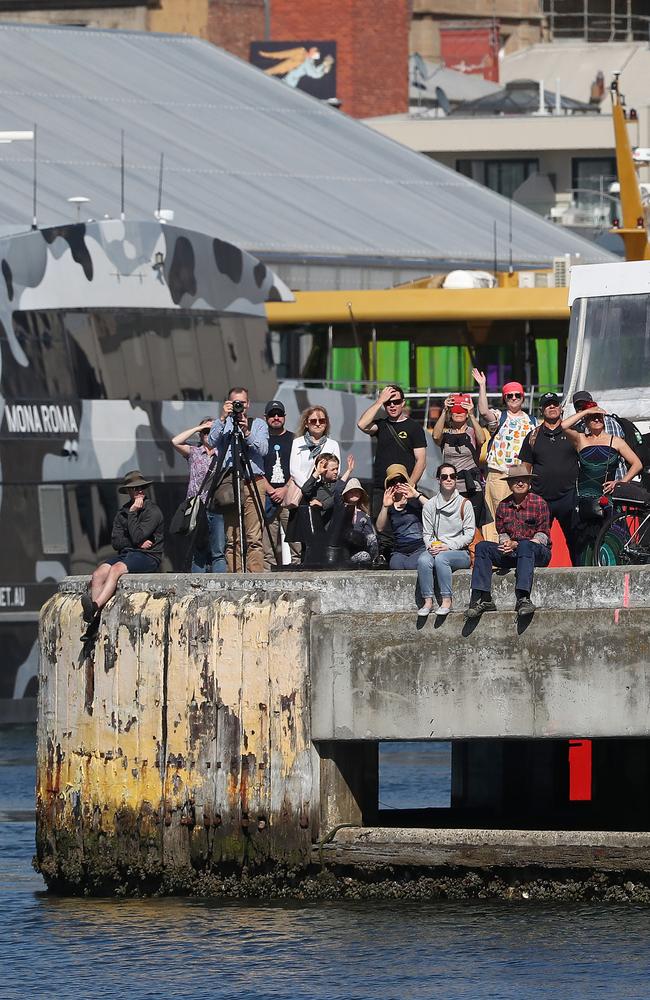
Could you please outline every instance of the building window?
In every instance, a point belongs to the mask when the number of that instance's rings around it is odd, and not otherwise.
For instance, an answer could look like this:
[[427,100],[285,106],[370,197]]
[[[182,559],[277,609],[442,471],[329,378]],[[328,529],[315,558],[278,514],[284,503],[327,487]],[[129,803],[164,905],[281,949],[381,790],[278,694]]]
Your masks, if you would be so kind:
[[539,172],[539,160],[535,158],[520,158],[518,159],[460,159],[456,161],[456,170],[460,173],[495,191],[511,199],[518,187],[533,174]]
[[600,198],[608,196],[610,186],[617,178],[616,161],[615,157],[578,157],[572,159],[572,186],[575,202],[580,205],[593,204],[595,195]]

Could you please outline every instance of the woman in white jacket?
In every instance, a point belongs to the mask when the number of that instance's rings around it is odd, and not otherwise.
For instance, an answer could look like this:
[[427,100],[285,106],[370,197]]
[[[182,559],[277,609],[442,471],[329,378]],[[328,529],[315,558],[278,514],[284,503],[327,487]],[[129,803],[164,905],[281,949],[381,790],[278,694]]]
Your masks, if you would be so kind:
[[436,471],[440,486],[440,492],[425,503],[422,516],[423,528],[423,538],[426,549],[418,560],[418,581],[424,604],[418,611],[418,616],[425,617],[432,613],[434,595],[433,574],[435,569],[441,597],[441,605],[437,610],[437,615],[447,615],[452,608],[452,571],[470,567],[469,546],[474,538],[475,528],[475,514],[471,503],[460,495],[456,488],[457,472],[454,466],[444,462]]

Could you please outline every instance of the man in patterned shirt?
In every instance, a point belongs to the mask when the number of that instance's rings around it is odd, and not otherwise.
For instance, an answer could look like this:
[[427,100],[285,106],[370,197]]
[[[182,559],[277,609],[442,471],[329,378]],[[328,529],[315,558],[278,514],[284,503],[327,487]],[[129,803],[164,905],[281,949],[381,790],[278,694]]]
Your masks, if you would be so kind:
[[521,616],[531,616],[536,609],[530,598],[535,566],[547,566],[551,558],[550,513],[546,502],[542,497],[530,492],[533,475],[522,465],[516,465],[509,468],[504,477],[512,493],[498,505],[496,512],[496,526],[499,542],[482,541],[476,546],[474,567],[472,572],[470,604],[465,616],[466,620],[477,619],[484,611],[497,611],[491,595],[492,567],[515,569],[516,612]]
[[[495,409],[490,406],[487,395],[487,381],[485,373],[477,369],[473,369],[472,374],[479,387],[478,406],[480,415],[487,426],[490,436],[487,448],[487,473],[484,492],[485,502],[490,514],[495,522],[497,506],[508,494],[508,486],[503,480],[507,469],[518,461],[519,451],[526,436],[536,426],[537,420],[523,409],[524,391],[522,384],[516,381],[509,381],[502,386],[503,409]],[[485,538],[497,542],[496,523],[488,523],[481,529]]]

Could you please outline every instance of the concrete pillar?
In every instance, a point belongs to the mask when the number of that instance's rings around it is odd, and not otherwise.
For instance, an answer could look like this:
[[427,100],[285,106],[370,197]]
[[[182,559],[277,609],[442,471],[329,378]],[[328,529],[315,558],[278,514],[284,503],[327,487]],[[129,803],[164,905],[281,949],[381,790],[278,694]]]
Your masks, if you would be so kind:
[[318,817],[312,778],[309,700],[309,601],[278,596],[266,601],[235,593],[228,601],[204,591],[187,595],[119,592],[104,611],[97,640],[89,649],[79,642],[84,628],[77,594],[56,594],[42,611],[37,772],[37,853],[41,870],[51,884],[69,883],[72,875],[107,890],[133,878],[159,878],[161,872],[180,871],[190,874],[224,863],[254,866],[268,859],[303,865],[309,858]]

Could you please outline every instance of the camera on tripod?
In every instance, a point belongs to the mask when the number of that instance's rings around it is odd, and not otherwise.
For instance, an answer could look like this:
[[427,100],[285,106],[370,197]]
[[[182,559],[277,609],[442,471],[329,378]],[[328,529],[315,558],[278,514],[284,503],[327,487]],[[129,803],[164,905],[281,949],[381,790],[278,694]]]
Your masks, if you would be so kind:
[[240,400],[232,400],[232,410],[233,414],[239,415],[243,413],[245,409],[246,405],[244,401]]

